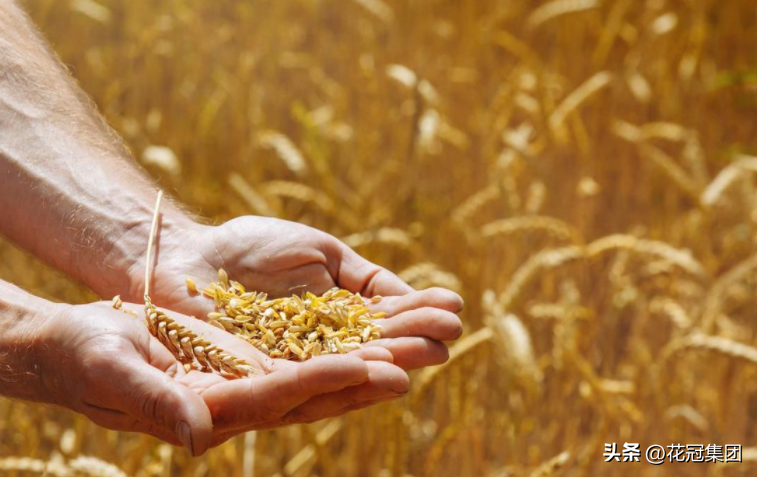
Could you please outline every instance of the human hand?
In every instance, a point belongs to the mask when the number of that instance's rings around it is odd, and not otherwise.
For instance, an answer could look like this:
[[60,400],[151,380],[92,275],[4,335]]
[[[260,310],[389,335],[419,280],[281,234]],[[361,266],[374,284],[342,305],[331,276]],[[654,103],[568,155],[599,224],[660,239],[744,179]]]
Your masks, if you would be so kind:
[[124,305],[141,316],[136,319],[103,303],[84,305],[52,305],[34,340],[35,360],[47,394],[42,400],[69,408],[86,416],[97,424],[112,429],[146,433],[176,445],[181,444],[197,455],[241,432],[303,422],[312,422],[401,396],[408,390],[408,378],[404,371],[392,364],[392,354],[380,347],[367,348],[345,355],[317,357],[303,363],[269,358],[247,343],[206,323],[169,311],[170,317],[224,350],[244,359],[261,373],[245,378],[230,380],[221,375],[185,369],[163,345],[147,331],[140,305]]
[[[336,286],[367,296],[382,295],[386,296],[376,308],[387,313],[387,319],[381,321],[384,339],[372,345],[385,347],[393,353],[395,364],[407,369],[439,364],[447,360],[447,348],[442,342],[458,338],[462,332],[462,325],[456,314],[462,307],[462,299],[454,292],[438,288],[416,292],[393,273],[366,260],[333,236],[299,223],[270,218],[246,216],[235,219],[219,226],[192,225],[174,229],[159,238],[158,256],[153,273],[151,297],[154,303],[187,314],[203,318],[214,309],[213,301],[186,289],[185,278],[190,277],[201,287],[216,279],[219,267],[225,269],[229,276],[251,290],[265,292],[274,297],[285,296],[306,291],[320,294]],[[144,258],[140,258],[129,273],[131,285],[128,300],[138,301],[144,289],[143,274]]]

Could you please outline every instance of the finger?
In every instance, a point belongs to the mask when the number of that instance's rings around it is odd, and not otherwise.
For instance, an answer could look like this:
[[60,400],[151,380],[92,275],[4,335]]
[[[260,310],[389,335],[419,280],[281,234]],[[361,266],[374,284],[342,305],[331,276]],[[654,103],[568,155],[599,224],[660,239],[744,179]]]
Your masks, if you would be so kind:
[[148,434],[176,446],[183,446],[180,440],[176,437],[175,433],[152,423],[141,421],[130,415],[123,412],[106,409],[86,403],[76,410],[86,415],[86,417],[99,426],[116,431],[135,432]]
[[[365,408],[377,404],[394,400],[401,398],[405,394],[391,394],[372,400],[358,402],[338,410],[323,418],[325,419],[339,416],[349,412]],[[214,437],[210,447],[214,447],[224,443],[230,439],[242,433],[248,432],[256,430],[268,429],[280,426],[282,423],[269,423],[261,426],[251,427],[247,427],[237,430],[217,433]]]
[[[396,275],[384,268],[370,262],[363,258],[350,248],[341,242],[336,240],[334,253],[329,254],[330,266],[334,265],[338,267],[334,276],[338,278],[338,286],[345,288],[355,293],[359,292],[364,296],[370,297],[377,295],[406,295],[414,290]],[[334,257],[339,261],[334,261]]]
[[373,322],[381,327],[381,336],[385,338],[391,338],[407,336],[421,336],[440,341],[456,340],[462,335],[463,329],[461,320],[456,314],[442,309],[430,307],[425,307],[401,313],[388,319],[380,319]]
[[283,423],[307,423],[339,415],[364,403],[382,399],[395,398],[406,394],[409,389],[409,379],[405,371],[394,365],[383,362],[368,362],[369,380],[361,385],[350,387],[337,392],[322,394],[314,397],[287,413],[283,419]]
[[350,356],[355,356],[366,361],[384,361],[389,363],[393,363],[393,356],[390,351],[384,348],[383,347],[373,347],[361,348],[357,350],[350,352]]
[[435,287],[400,296],[386,296],[378,303],[372,306],[375,311],[381,311],[386,312],[390,317],[406,311],[424,307],[430,307],[439,308],[456,314],[462,310],[464,303],[461,297],[455,292],[442,288]]
[[446,346],[441,342],[421,337],[404,337],[398,338],[381,339],[369,342],[364,346],[369,347],[377,346],[384,347],[392,353],[394,359],[393,363],[397,366],[405,370],[410,370],[424,367],[442,364],[449,359],[449,352]]
[[164,429],[174,434],[183,445],[194,455],[200,455],[206,451],[210,443],[213,426],[210,413],[202,398],[195,392],[174,380],[161,371],[137,358],[126,357],[112,361],[113,365],[108,368],[102,367],[104,373],[97,378],[101,384],[99,388],[101,395],[107,396],[103,401],[109,403],[108,407],[121,411],[139,420]]
[[336,391],[365,382],[368,378],[368,367],[366,362],[354,356],[341,355],[339,356],[322,356],[291,366],[283,366],[265,376],[225,382],[206,390],[203,396],[210,409],[217,427],[236,428],[246,425],[251,425],[279,417],[316,395]]

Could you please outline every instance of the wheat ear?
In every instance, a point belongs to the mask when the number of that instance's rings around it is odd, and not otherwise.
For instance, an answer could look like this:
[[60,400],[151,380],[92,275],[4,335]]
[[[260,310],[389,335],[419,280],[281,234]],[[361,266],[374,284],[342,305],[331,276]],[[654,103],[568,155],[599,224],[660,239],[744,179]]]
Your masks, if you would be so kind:
[[149,296],[152,255],[152,251],[158,225],[159,209],[163,194],[160,190],[157,196],[146,253],[145,274],[145,290],[144,294],[145,314],[148,330],[188,369],[196,368],[202,371],[209,371],[224,372],[239,377],[246,376],[257,371],[243,359],[235,357],[205,340],[189,329],[181,325],[154,306]]

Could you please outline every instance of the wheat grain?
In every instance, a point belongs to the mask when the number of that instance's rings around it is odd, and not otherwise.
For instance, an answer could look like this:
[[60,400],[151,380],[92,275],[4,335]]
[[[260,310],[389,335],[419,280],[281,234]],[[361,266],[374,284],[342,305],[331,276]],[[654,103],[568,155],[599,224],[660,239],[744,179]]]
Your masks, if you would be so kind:
[[150,332],[172,353],[177,360],[184,364],[187,370],[194,369],[206,372],[214,371],[239,377],[243,377],[251,374],[260,374],[264,372],[249,364],[243,359],[234,356],[201,337],[190,329],[181,325],[159,310],[151,303],[148,296],[145,302],[145,312]]
[[384,312],[372,313],[368,305],[380,302],[381,297],[376,296],[369,300],[343,289],[333,288],[319,297],[307,291],[302,297],[295,295],[288,298],[269,299],[265,293],[247,292],[241,283],[229,280],[222,268],[219,272],[219,281],[212,283],[203,290],[203,294],[214,301],[217,311],[209,314],[208,319],[211,324],[242,338],[273,358],[304,360],[320,355],[349,352],[360,348],[362,344],[380,337],[380,329],[373,321],[387,316]]

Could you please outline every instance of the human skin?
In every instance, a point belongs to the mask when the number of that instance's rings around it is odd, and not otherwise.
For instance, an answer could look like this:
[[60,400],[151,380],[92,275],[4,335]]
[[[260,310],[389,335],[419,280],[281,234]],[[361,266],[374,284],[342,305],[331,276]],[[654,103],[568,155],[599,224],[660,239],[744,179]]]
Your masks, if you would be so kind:
[[[145,287],[143,270],[156,187],[134,163],[126,146],[108,127],[51,52],[14,1],[0,0],[0,227],[0,231],[22,247],[83,282],[105,298],[120,294],[126,301],[141,302]],[[463,329],[457,315],[463,304],[458,294],[442,289],[415,291],[394,274],[365,260],[333,236],[303,225],[271,218],[242,217],[218,226],[200,225],[169,200],[162,208],[150,297],[156,305],[170,309],[171,316],[180,313],[202,317],[212,309],[212,302],[187,291],[183,280],[189,275],[201,286],[213,280],[219,267],[248,288],[278,296],[309,290],[318,293],[336,285],[367,296],[388,295],[376,308],[389,313],[382,325],[384,337],[347,360],[377,359],[383,363],[368,366],[368,383],[380,382],[382,378],[372,376],[392,363],[399,371],[441,363],[447,359],[446,341],[456,339]],[[337,391],[321,391],[316,402],[321,410],[357,408],[385,398],[382,388],[358,385]],[[18,375],[25,359],[23,350],[34,350],[35,339],[29,344],[8,342],[3,349],[9,371]],[[116,319],[113,311],[91,308],[67,308],[64,314],[44,314],[33,322],[64,316],[77,323],[84,320],[80,315],[107,316],[104,320]],[[309,392],[327,386],[322,373],[315,372],[308,380]],[[59,374],[89,372],[85,366],[69,369],[55,368]],[[227,431],[231,434],[243,431],[248,422],[242,419]],[[132,324],[125,341],[147,341],[147,337],[138,338]],[[298,386],[292,374],[281,373],[279,379],[291,378],[287,385]],[[242,408],[230,401],[218,411],[223,417],[223,409]],[[25,398],[12,392],[4,385],[0,394]],[[266,358],[253,353],[250,358],[261,364]],[[66,334],[83,331],[84,326],[67,329]],[[91,317],[90,321],[109,330],[109,326]],[[97,338],[105,340],[108,332],[104,331]],[[133,379],[141,379],[135,366]],[[92,418],[108,426],[111,422]],[[12,308],[9,315],[21,313]],[[316,369],[311,365],[297,369]]]
[[323,356],[301,363],[269,358],[250,345],[206,323],[172,312],[172,319],[210,340],[220,348],[251,363],[256,372],[245,378],[231,379],[217,374],[185,369],[165,347],[146,330],[139,305],[128,305],[133,315],[114,309],[106,302],[83,305],[56,304],[33,296],[0,280],[0,383],[0,394],[13,398],[61,406],[83,414],[97,424],[112,429],[147,433],[174,444],[182,444],[196,456],[241,432],[296,423],[312,422],[400,396],[408,390],[408,376],[402,369],[392,364],[392,354],[382,347],[375,346],[347,355]]

